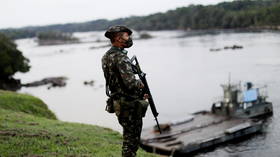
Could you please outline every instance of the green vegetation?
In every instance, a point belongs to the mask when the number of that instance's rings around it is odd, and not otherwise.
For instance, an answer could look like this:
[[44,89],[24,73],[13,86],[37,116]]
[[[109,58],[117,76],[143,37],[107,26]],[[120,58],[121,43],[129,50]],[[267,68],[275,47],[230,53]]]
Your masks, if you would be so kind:
[[8,79],[12,77],[16,72],[28,72],[30,68],[29,64],[28,66],[29,60],[22,55],[22,52],[17,49],[17,45],[12,41],[2,34],[0,34],[0,80],[3,79]]
[[136,30],[173,30],[180,29],[184,30],[195,29],[226,29],[243,28],[276,29],[280,29],[280,0],[236,0],[231,2],[223,2],[216,5],[209,5],[205,6],[201,5],[191,5],[187,7],[183,7],[168,11],[164,13],[158,13],[146,16],[134,16],[126,18],[122,18],[111,20],[102,19],[83,23],[73,23],[58,25],[53,25],[38,27],[27,27],[19,29],[6,29],[0,30],[10,37],[16,39],[16,38],[33,37],[39,32],[51,31],[72,32],[84,32],[89,31],[104,30],[113,25],[126,25]]
[[0,90],[0,109],[12,110],[13,111],[22,112],[34,115],[40,117],[44,117],[50,119],[56,119],[56,118],[55,114],[50,111],[45,103],[41,100],[35,97],[28,95],[20,94],[13,92],[6,91]]
[[73,33],[67,33],[56,31],[48,31],[46,32],[41,32],[37,34],[37,37],[39,45],[53,45],[60,44],[75,43],[79,41],[78,38],[73,37],[72,34]]
[[[117,157],[121,156],[122,137],[119,133],[107,128],[102,128],[97,126],[74,123],[63,122],[56,119],[54,115],[41,100],[32,96],[10,92],[0,91],[0,153],[1,157],[20,156],[46,157],[53,156],[63,157],[67,156],[84,157]],[[137,154],[141,157],[152,157],[157,155],[147,153],[140,149]]]
[[36,30],[35,32],[32,28],[31,30],[27,29],[23,28],[25,29],[6,29],[0,30],[0,32],[4,34],[10,38],[11,39],[18,39],[27,38],[31,38],[36,36]]
[[50,31],[48,32],[42,32],[38,33],[37,38],[40,40],[57,40],[68,41],[72,41],[74,40],[75,41],[79,39],[73,37],[72,34],[73,33],[66,33],[54,31]]
[[20,88],[21,84],[20,80],[13,79],[13,75],[17,72],[28,72],[30,68],[29,64],[29,60],[23,56],[22,52],[17,49],[17,45],[3,34],[0,33],[0,89],[11,90],[16,90]]
[[148,39],[153,38],[151,35],[145,32],[144,33],[140,33],[139,38],[140,39]]

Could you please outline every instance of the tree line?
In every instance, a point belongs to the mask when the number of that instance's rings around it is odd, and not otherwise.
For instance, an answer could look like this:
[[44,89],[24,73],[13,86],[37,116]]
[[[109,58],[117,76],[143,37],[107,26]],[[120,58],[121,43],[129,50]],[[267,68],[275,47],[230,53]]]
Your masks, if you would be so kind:
[[145,16],[135,16],[110,20],[102,19],[81,23],[73,23],[52,25],[35,27],[26,27],[18,29],[2,29],[1,32],[13,39],[35,37],[38,32],[52,31],[69,32],[80,32],[104,30],[113,25],[126,25],[136,30],[173,30],[214,29],[224,29],[247,28],[259,28],[280,29],[280,0],[236,0],[231,2],[224,2],[214,5],[190,5],[186,7],[182,7],[162,13],[158,13]]

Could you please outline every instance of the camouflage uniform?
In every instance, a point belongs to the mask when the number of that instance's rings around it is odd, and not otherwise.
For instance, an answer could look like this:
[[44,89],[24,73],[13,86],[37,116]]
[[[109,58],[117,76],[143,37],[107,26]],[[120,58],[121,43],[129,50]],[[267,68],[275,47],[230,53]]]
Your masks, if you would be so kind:
[[139,95],[141,91],[141,81],[135,78],[135,74],[134,74],[132,69],[130,60],[127,55],[127,51],[121,48],[116,47],[112,46],[110,50],[106,52],[102,59],[102,66],[104,73],[105,78],[108,80],[109,89],[110,89],[113,100],[114,108],[119,122],[123,128],[123,138],[122,157],[132,157],[136,156],[137,149],[139,148],[140,137],[142,128],[142,116],[136,113],[138,109],[136,101],[139,100]]

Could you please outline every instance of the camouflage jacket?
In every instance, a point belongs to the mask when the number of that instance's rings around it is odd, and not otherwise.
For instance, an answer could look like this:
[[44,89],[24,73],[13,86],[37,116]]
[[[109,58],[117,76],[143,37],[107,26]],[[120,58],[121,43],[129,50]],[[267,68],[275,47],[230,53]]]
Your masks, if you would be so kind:
[[141,87],[141,81],[137,79],[136,78],[134,73],[133,72],[130,60],[127,55],[127,51],[123,49],[116,47],[112,46],[105,54],[102,58],[102,67],[107,84],[108,82],[109,89],[112,94],[119,94],[121,95],[130,97],[135,98],[139,97],[141,90],[140,85]]

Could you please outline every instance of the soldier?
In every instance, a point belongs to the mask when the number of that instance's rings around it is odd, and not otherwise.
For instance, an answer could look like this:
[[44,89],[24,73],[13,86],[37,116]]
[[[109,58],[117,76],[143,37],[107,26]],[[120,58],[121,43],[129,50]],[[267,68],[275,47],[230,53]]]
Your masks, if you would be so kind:
[[133,32],[125,26],[112,26],[106,31],[105,36],[111,40],[112,46],[105,54],[102,59],[102,66],[104,74],[106,81],[106,94],[110,97],[107,101],[107,111],[111,113],[115,112],[118,118],[119,123],[123,128],[123,136],[122,157],[135,157],[140,143],[140,137],[142,129],[142,118],[145,114],[146,110],[141,108],[143,106],[140,102],[147,98],[147,94],[143,99],[139,96],[144,86],[140,79],[136,79],[136,78],[132,68],[130,60],[127,55],[128,51],[123,48],[128,48],[132,46],[133,42],[130,36]]

